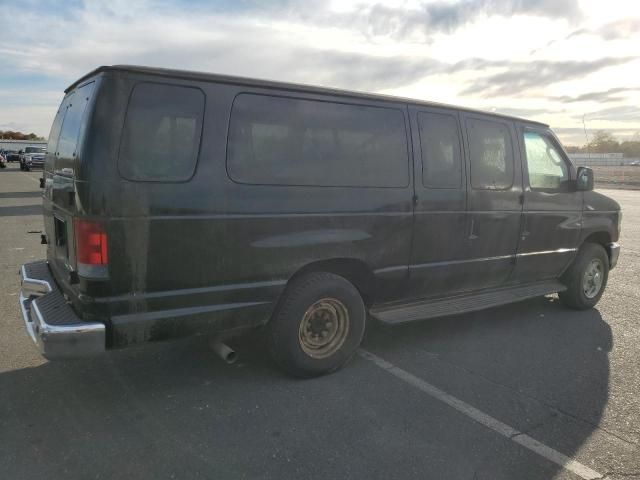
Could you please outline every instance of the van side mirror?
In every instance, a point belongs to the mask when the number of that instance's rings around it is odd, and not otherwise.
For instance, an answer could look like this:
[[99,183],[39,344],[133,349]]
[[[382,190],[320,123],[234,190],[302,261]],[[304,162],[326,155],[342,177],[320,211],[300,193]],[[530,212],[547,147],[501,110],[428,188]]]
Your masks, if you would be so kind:
[[594,186],[594,175],[592,169],[588,167],[580,166],[577,170],[576,191],[589,191],[593,190]]

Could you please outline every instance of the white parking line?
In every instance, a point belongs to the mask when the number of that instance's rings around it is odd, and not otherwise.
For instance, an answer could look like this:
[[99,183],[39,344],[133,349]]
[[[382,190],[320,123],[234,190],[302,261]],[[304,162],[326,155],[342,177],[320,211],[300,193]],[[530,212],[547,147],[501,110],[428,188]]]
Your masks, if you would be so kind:
[[476,408],[438,388],[366,350],[360,349],[358,352],[360,356],[372,362],[379,367],[417,388],[423,392],[455,409],[479,423],[520,445],[555,463],[586,480],[602,479],[604,475],[539,442],[531,437],[481,411]]

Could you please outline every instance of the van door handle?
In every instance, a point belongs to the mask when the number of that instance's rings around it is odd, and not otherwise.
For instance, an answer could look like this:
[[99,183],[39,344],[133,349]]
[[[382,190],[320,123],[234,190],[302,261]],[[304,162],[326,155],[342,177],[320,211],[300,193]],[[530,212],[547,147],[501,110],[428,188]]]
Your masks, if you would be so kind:
[[528,221],[527,216],[528,215],[524,214],[523,218],[523,223],[521,235],[521,240],[524,242],[531,233],[528,229]]
[[475,228],[475,220],[473,219],[472,218],[471,223],[470,231],[468,239],[470,240],[474,240],[478,238],[478,236],[474,234]]

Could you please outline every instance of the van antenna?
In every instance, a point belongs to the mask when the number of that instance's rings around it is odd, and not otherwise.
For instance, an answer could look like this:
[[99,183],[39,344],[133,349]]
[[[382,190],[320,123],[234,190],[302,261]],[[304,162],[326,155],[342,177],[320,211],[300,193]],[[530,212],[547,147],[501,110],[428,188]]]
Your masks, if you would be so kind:
[[584,134],[585,134],[586,144],[585,144],[587,152],[587,157],[590,162],[591,158],[590,155],[589,142],[587,132],[585,119],[586,115],[587,114],[583,114],[582,120],[583,124]]

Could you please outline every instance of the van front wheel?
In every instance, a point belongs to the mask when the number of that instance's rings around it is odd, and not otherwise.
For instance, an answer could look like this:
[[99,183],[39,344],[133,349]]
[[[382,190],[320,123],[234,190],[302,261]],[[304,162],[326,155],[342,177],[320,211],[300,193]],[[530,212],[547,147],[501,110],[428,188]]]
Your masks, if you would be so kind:
[[585,243],[581,248],[574,262],[565,273],[562,279],[568,290],[559,293],[560,300],[567,306],[574,309],[582,310],[594,307],[600,299],[607,284],[609,269],[609,259],[605,250],[601,245],[593,243]]
[[297,377],[313,377],[336,371],[351,359],[363,339],[366,317],[366,309],[357,288],[343,277],[331,273],[319,272],[307,274],[294,280],[287,288],[267,328],[269,348],[274,359],[279,366],[288,373]]

